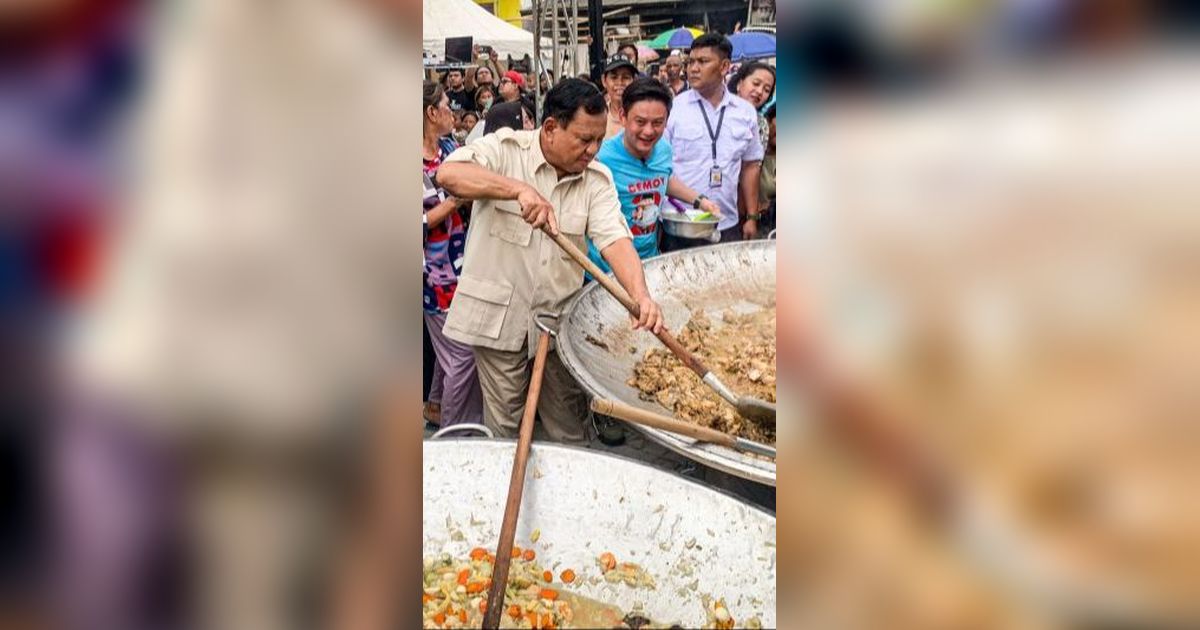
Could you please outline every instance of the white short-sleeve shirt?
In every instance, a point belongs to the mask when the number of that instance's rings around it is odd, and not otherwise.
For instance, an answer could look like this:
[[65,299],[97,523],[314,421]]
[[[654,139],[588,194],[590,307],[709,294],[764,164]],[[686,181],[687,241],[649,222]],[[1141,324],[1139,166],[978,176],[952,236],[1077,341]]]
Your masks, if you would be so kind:
[[[690,187],[706,195],[719,205],[723,213],[718,228],[724,230],[737,225],[737,205],[738,185],[743,162],[761,161],[764,156],[764,148],[759,137],[758,114],[750,103],[726,90],[720,105],[715,108],[694,90],[686,90],[675,99],[664,136],[674,149],[673,166],[675,175]],[[716,163],[721,172],[721,183],[719,187],[711,185],[711,170],[714,163],[710,128],[716,135]],[[717,131],[721,108],[725,109],[724,119]],[[709,125],[705,123],[701,108],[707,113]]]

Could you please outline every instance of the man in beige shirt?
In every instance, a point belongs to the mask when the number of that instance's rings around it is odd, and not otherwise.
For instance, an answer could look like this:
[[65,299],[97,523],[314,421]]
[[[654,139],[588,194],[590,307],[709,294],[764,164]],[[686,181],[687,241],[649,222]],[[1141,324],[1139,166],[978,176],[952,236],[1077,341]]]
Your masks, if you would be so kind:
[[[501,436],[516,435],[530,378],[529,358],[536,336],[535,315],[558,314],[571,296],[582,286],[583,272],[540,228],[563,234],[585,251],[585,235],[593,241],[619,281],[641,308],[633,327],[657,332],[662,327],[661,309],[649,296],[641,266],[621,211],[610,171],[593,160],[605,136],[607,111],[603,95],[593,86],[579,79],[566,79],[546,94],[543,126],[531,131],[500,130],[452,153],[437,173],[439,184],[456,197],[478,200],[467,238],[463,271],[443,331],[448,337],[474,346],[484,403],[485,424]],[[563,442],[586,443],[588,410],[586,397],[553,352],[548,359],[538,410],[550,438]]]

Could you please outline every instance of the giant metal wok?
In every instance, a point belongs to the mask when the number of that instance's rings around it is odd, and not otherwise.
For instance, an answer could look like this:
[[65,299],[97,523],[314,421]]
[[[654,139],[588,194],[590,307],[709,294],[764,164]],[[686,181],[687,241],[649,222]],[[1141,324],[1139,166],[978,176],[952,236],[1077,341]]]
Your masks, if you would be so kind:
[[[628,611],[636,609],[657,621],[698,628],[706,621],[704,598],[724,599],[739,626],[756,615],[765,627],[775,627],[776,521],[772,514],[689,480],[631,460],[586,449],[536,443],[532,446],[516,535],[516,545],[535,548],[544,565],[558,572],[571,567],[579,576],[570,590]],[[423,555],[428,558],[444,553],[464,559],[473,547],[495,548],[503,516],[516,442],[506,440],[426,440],[423,445]],[[639,563],[657,580],[654,590],[609,583],[601,579],[596,557],[607,550],[620,560]],[[540,534],[535,544],[530,541],[535,528]]]
[[[726,308],[741,312],[754,311],[774,303],[776,282],[776,249],[774,240],[730,243],[681,251],[646,260],[644,264],[647,287],[663,309],[666,323],[673,332],[678,332],[698,308],[707,311],[715,322]],[[631,330],[628,312],[595,282],[584,288],[567,306],[559,321],[558,352],[564,364],[590,396],[616,400],[655,412],[671,415],[671,411],[652,401],[641,400],[636,389],[627,384],[635,366],[648,349],[664,347],[651,333]],[[633,425],[651,440],[702,464],[757,482],[774,486],[776,482],[776,469],[774,461],[640,425]]]

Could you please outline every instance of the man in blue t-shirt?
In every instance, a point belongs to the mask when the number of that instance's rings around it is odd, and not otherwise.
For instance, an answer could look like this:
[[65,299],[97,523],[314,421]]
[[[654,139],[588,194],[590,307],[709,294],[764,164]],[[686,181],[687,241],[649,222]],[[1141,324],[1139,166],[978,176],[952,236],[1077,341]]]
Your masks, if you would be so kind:
[[[689,206],[720,216],[719,206],[672,175],[673,155],[669,143],[661,139],[666,127],[673,98],[670,90],[653,78],[638,78],[625,88],[621,101],[621,120],[625,130],[604,142],[596,158],[612,172],[623,214],[633,235],[633,243],[641,259],[659,255],[659,225],[660,208],[667,203],[668,195],[682,201]],[[611,270],[590,240],[587,247],[589,256],[605,273]]]

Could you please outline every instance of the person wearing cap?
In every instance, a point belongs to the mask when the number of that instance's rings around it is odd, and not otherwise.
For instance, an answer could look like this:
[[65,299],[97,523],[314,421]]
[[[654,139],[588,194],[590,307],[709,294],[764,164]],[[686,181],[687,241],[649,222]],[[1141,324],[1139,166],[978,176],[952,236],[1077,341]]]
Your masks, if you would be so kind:
[[524,76],[514,70],[508,70],[502,76],[498,85],[499,93],[502,102],[510,102],[518,100],[521,96],[525,89],[526,82]]
[[602,84],[604,88],[606,101],[608,105],[608,116],[605,139],[616,136],[623,128],[620,117],[620,106],[623,92],[636,76],[637,72],[636,64],[624,53],[617,53],[609,58],[602,75]]
[[[732,44],[723,34],[709,33],[695,39],[687,63],[690,89],[677,97],[664,136],[674,149],[673,168],[683,182],[714,200],[722,208],[718,226],[721,242],[755,238],[758,234],[759,204],[759,179],[764,150],[759,134],[758,114],[753,105],[728,91],[725,78],[731,64]],[[709,240],[684,239],[663,234],[663,252],[709,244]]]
[[[539,335],[534,316],[557,315],[583,284],[583,271],[546,233],[562,234],[580,250],[589,238],[612,268],[615,277],[639,306],[639,317],[633,322],[636,329],[662,330],[662,311],[648,291],[641,264],[624,220],[611,171],[594,160],[603,140],[607,113],[603,95],[593,86],[578,79],[566,79],[547,92],[542,127],[527,131],[499,130],[453,152],[439,169],[439,184],[456,197],[476,200],[457,289],[443,330],[449,338],[473,346],[484,400],[484,423],[500,437],[516,437],[530,381],[530,357]],[[553,352],[548,355],[537,409],[547,433],[555,441],[584,444],[590,440],[586,419],[590,417],[586,396]]]

